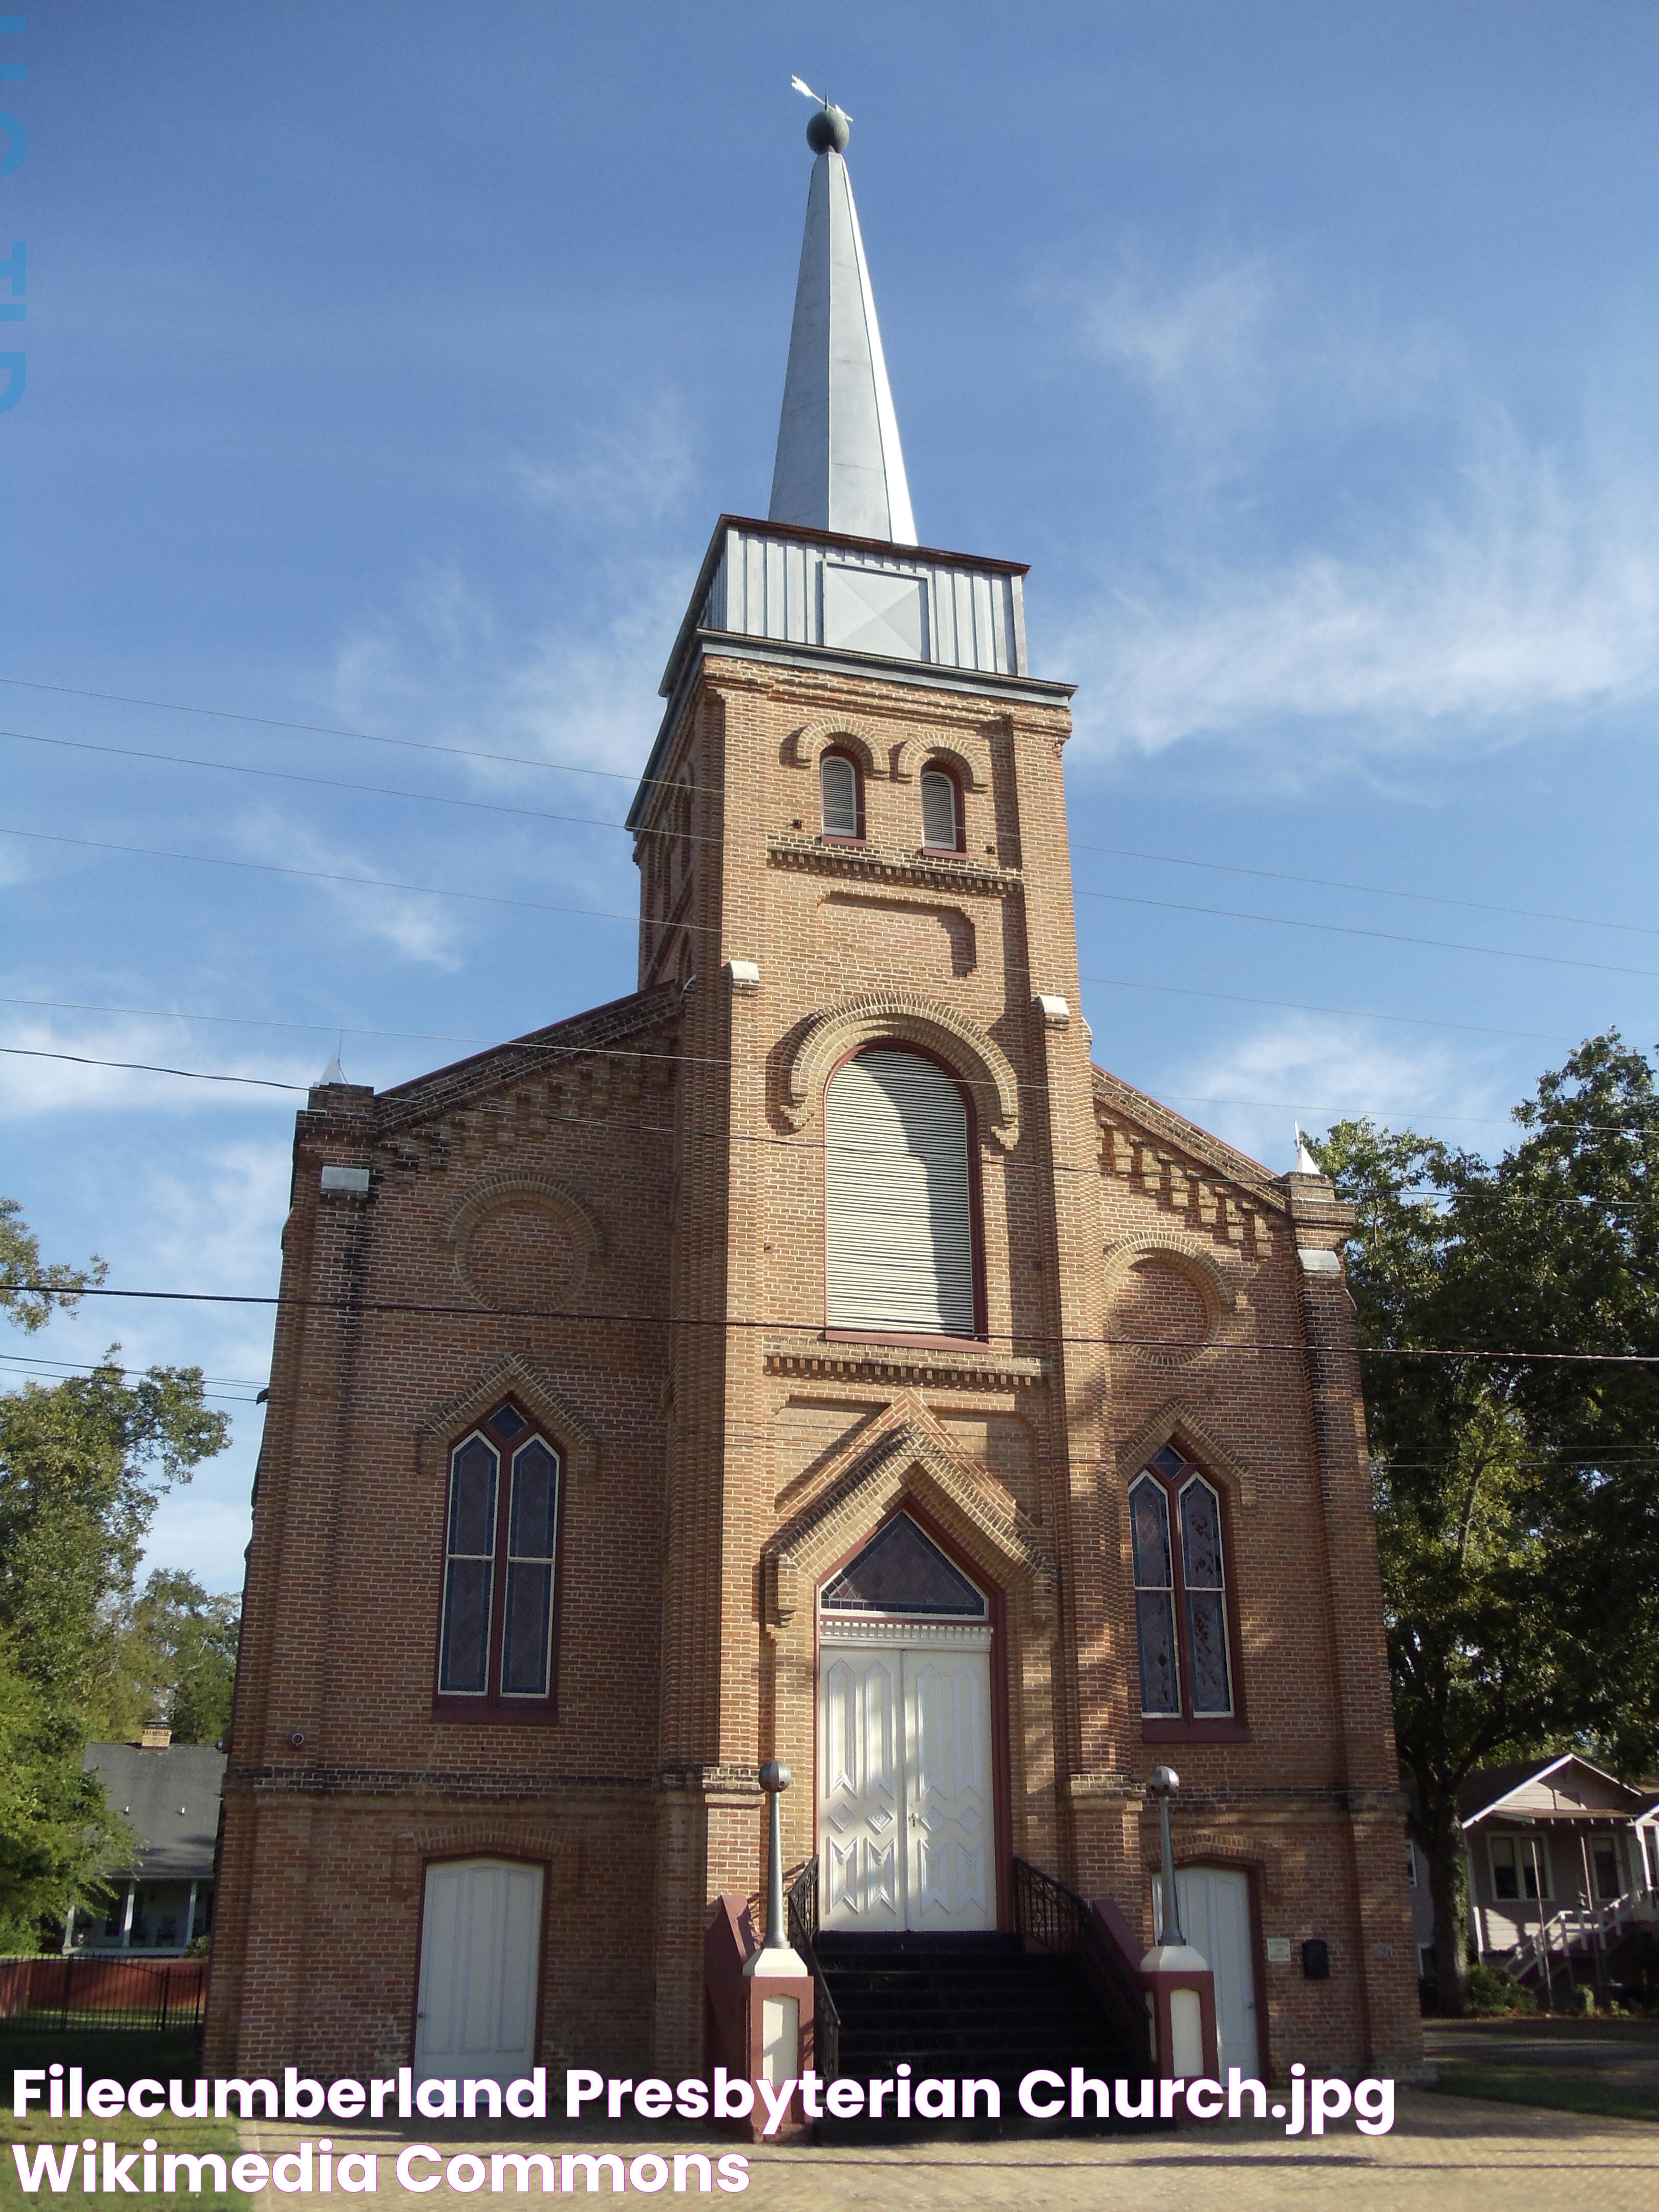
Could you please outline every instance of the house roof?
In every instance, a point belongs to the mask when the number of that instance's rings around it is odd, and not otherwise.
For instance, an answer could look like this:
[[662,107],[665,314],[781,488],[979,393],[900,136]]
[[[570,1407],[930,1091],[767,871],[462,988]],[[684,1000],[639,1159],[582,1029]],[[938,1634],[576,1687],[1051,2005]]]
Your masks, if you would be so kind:
[[1467,1778],[1457,1793],[1460,1816],[1465,1827],[1491,1817],[1567,1821],[1635,1817],[1642,1808],[1644,1795],[1576,1753],[1568,1753],[1477,1770]]
[[98,1775],[112,1811],[123,1816],[138,1842],[135,1862],[115,1870],[149,1879],[198,1880],[212,1877],[225,1754],[210,1746],[170,1746],[164,1749],[141,1749],[137,1745],[122,1742],[89,1744],[82,1757],[82,1769]]

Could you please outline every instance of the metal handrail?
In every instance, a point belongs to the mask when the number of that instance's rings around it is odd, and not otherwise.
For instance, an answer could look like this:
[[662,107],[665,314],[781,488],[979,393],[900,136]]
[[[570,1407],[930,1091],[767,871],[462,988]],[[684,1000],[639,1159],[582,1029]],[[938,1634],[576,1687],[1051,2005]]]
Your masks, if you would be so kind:
[[1021,1858],[1013,1860],[1015,1920],[1018,1931],[1048,1950],[1076,1956],[1125,2049],[1132,2074],[1137,2068],[1143,2075],[1152,2073],[1151,2029],[1146,1997],[1133,1973],[1083,1898]]
[[805,1864],[787,1892],[787,1923],[790,1943],[808,1966],[814,1984],[813,2037],[814,2069],[823,2081],[838,2077],[841,2019],[817,1954],[814,1942],[819,1932],[818,1890],[819,1860],[816,1854]]

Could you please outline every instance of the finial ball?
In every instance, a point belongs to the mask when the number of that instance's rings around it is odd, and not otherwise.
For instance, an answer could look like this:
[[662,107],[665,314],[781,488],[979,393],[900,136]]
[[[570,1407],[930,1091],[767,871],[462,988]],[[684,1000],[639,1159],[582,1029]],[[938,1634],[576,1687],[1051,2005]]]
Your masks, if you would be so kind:
[[766,1762],[760,1767],[758,1778],[762,1790],[769,1795],[775,1795],[789,1786],[793,1778],[790,1768],[785,1761],[772,1759]]
[[830,151],[844,152],[850,137],[850,122],[841,108],[827,103],[811,115],[806,125],[806,135],[809,145],[816,154]]

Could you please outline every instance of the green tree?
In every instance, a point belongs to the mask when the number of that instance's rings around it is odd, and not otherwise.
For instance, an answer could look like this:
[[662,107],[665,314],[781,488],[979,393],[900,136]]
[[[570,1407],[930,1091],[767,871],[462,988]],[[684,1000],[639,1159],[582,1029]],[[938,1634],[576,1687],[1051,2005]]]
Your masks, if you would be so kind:
[[19,1202],[0,1196],[0,1309],[31,1333],[46,1324],[54,1310],[73,1310],[81,1292],[103,1280],[106,1269],[104,1262],[94,1256],[85,1271],[41,1261],[38,1241],[21,1219]]
[[[87,1895],[118,1834],[96,1789],[79,1771],[82,1749],[120,1703],[123,1625],[143,1542],[161,1493],[224,1446],[228,1424],[205,1407],[199,1370],[155,1368],[134,1379],[122,1371],[114,1346],[92,1374],[0,1395],[0,1935],[15,1942],[40,1917]],[[14,1203],[0,1208],[0,1309],[32,1328],[87,1285],[88,1273],[45,1267]]]
[[1656,1632],[1659,1626],[1659,1515],[1654,1477],[1658,1410],[1650,1368],[1559,1358],[1565,1352],[1659,1353],[1653,1138],[1659,1132],[1648,1064],[1612,1036],[1589,1041],[1517,1111],[1522,1139],[1494,1165],[1411,1133],[1389,1134],[1363,1121],[1339,1123],[1317,1152],[1358,1216],[1348,1270],[1363,1340],[1380,1352],[1365,1367],[1390,1664],[1402,1766],[1414,1788],[1413,1832],[1429,1863],[1440,2001],[1451,2012],[1464,2008],[1467,1919],[1459,1786],[1483,1764],[1577,1743],[1627,1768],[1650,1756],[1659,1737]]
[[112,1735],[132,1734],[143,1721],[158,1716],[170,1721],[174,1742],[211,1745],[228,1734],[230,1723],[240,1625],[240,1598],[234,1594],[210,1594],[192,1576],[182,1571],[157,1569],[124,1613],[118,1665],[129,1709]]

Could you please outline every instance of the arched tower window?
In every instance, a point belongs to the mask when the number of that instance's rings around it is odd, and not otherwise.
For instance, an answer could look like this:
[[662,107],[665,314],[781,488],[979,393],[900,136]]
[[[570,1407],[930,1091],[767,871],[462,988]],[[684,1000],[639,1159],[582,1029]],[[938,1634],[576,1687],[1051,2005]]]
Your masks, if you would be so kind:
[[845,753],[831,750],[822,755],[819,769],[823,834],[827,837],[857,840],[863,836],[860,778],[856,763]]
[[1230,1719],[1235,1710],[1221,1502],[1217,1490],[1171,1447],[1164,1446],[1130,1486],[1129,1495],[1143,1717],[1199,1723]]
[[825,1098],[828,1322],[832,1327],[972,1337],[978,1319],[968,1104],[958,1085],[936,1062],[916,1052],[879,1045],[846,1060],[830,1080]]
[[450,1455],[437,1694],[441,1705],[478,1712],[546,1714],[553,1696],[557,1541],[562,1466],[560,1455],[508,1401],[453,1448]]
[[957,851],[962,846],[962,810],[958,787],[955,777],[945,769],[934,765],[925,769],[920,779],[924,848],[931,850]]

